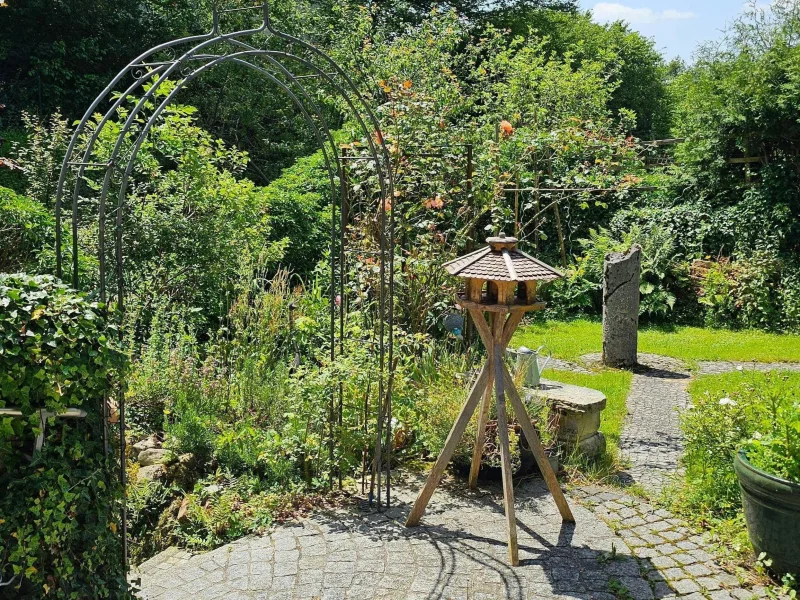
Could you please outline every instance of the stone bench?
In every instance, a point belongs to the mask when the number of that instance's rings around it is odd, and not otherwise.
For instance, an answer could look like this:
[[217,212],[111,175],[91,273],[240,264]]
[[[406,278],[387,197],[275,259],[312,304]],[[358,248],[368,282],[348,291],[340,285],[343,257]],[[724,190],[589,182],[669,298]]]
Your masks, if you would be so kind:
[[602,410],[606,407],[606,397],[602,392],[589,388],[543,379],[537,388],[523,388],[525,401],[530,402],[537,399],[546,401],[558,415],[557,440],[570,451],[577,446],[578,451],[585,456],[594,457],[604,452],[606,445],[605,437],[599,431]]

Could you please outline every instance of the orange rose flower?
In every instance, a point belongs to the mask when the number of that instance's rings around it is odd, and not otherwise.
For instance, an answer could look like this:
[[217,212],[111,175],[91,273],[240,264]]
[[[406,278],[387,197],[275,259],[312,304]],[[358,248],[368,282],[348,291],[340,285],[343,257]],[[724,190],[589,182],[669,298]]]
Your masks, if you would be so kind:
[[441,209],[443,207],[444,203],[441,197],[438,195],[434,198],[428,198],[424,203],[424,205],[427,209],[432,210],[434,209],[437,210]]

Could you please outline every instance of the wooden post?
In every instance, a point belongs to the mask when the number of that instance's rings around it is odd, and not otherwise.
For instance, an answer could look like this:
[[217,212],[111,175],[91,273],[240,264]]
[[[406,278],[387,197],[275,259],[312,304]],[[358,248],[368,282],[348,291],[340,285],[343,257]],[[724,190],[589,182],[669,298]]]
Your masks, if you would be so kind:
[[[488,419],[492,393],[492,388],[494,380],[494,361],[489,361],[489,373],[487,384],[478,418],[476,440],[473,452],[468,483],[469,489],[475,489],[479,473],[485,439],[485,430]],[[497,314],[490,314],[491,325],[496,330],[502,323],[501,315]],[[476,310],[477,316],[472,317],[477,322],[484,322],[483,316]],[[494,349],[492,342],[491,347],[487,346],[487,352],[492,357]],[[493,338],[489,336],[490,340]]]
[[554,212],[556,228],[559,241],[559,245],[561,257],[562,267],[566,269],[568,267],[565,247],[565,243],[561,219],[559,206],[557,202],[554,206]]
[[505,368],[502,353],[502,329],[495,327],[493,366],[497,375],[495,379],[495,385],[497,412],[497,429],[500,442],[504,504],[507,526],[509,562],[514,566],[519,565],[513,484],[513,476],[510,453],[510,445],[508,433],[508,419],[506,411],[505,394],[505,382],[502,374]]
[[485,282],[484,280],[478,279],[468,279],[466,283],[466,296],[468,300],[475,302],[481,302],[482,298],[482,292]]
[[[466,250],[470,253],[473,249],[473,240],[475,232],[475,224],[476,218],[474,206],[473,181],[473,144],[466,144],[466,186],[468,210],[469,226],[467,234]],[[464,340],[467,347],[472,343],[474,325],[471,315],[467,314],[465,321]]]
[[502,377],[506,383],[515,413],[527,440],[550,491],[553,496],[563,520],[569,522],[575,522],[574,518],[547,457],[538,435],[529,417],[522,401],[513,383],[513,379],[504,364],[502,366]]
[[488,376],[488,363],[484,365],[455,423],[435,464],[406,521],[406,526],[417,526],[423,513],[449,462],[486,387]]

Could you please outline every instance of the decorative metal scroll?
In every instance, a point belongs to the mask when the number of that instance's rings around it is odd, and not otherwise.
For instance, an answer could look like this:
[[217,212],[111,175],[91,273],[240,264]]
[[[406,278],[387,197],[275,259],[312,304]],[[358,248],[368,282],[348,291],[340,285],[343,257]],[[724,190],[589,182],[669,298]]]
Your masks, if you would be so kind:
[[[391,460],[381,459],[391,454],[391,375],[393,368],[394,220],[390,209],[393,187],[390,159],[376,116],[351,79],[334,60],[309,43],[275,29],[270,20],[269,2],[265,1],[257,6],[214,11],[212,28],[209,33],[181,38],[156,46],[134,59],[115,77],[89,107],[73,133],[60,173],[55,211],[57,276],[70,278],[76,290],[81,286],[79,263],[81,252],[78,239],[79,224],[97,220],[97,273],[91,284],[101,301],[110,303],[122,314],[125,307],[125,233],[126,201],[139,150],[161,114],[188,83],[220,65],[233,64],[250,70],[286,94],[307,123],[323,153],[332,193],[332,220],[330,226],[330,359],[344,352],[345,321],[348,303],[345,295],[348,273],[345,262],[346,229],[353,216],[347,201],[343,157],[321,109],[305,85],[325,86],[343,100],[366,142],[366,161],[373,170],[378,187],[374,206],[368,209],[378,217],[379,249],[376,253],[380,279],[374,337],[377,368],[375,446],[370,465],[372,473],[369,497],[380,508],[389,505],[391,485]],[[219,18],[227,13],[251,10],[262,13],[261,26],[223,34]],[[125,398],[119,393],[119,469],[123,487],[125,483]],[[341,387],[331,390],[331,426],[341,421]],[[98,160],[98,141],[104,132],[117,132],[112,148]],[[121,519],[123,553],[127,564],[127,518],[123,504]],[[66,241],[61,225],[67,220],[72,228]],[[110,452],[110,433],[105,431],[106,453]],[[339,416],[335,414],[335,396],[339,394]],[[120,108],[133,97],[133,107]],[[107,402],[102,402],[102,410],[107,418]]]

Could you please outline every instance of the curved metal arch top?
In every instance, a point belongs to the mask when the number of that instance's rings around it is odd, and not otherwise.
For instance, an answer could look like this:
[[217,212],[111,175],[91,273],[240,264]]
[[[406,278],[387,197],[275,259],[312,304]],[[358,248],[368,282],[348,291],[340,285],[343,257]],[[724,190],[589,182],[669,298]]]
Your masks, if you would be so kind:
[[[97,210],[97,293],[103,302],[109,295],[107,257],[110,251],[114,255],[113,294],[118,312],[124,310],[124,231],[126,202],[139,151],[164,110],[191,81],[223,64],[239,65],[258,75],[285,94],[303,117],[322,152],[331,190],[330,257],[330,359],[344,351],[346,300],[345,230],[349,219],[345,198],[347,192],[344,160],[323,112],[302,80],[320,82],[342,99],[366,144],[367,163],[375,172],[379,188],[378,209],[380,248],[378,254],[380,281],[374,335],[378,376],[374,449],[370,503],[375,497],[380,511],[383,467],[382,453],[391,451],[391,373],[393,369],[394,219],[389,207],[393,192],[391,160],[376,114],[345,71],[331,58],[314,46],[274,28],[270,20],[269,4],[266,0],[254,8],[262,11],[261,26],[228,33],[220,32],[220,15],[247,9],[215,10],[210,33],[180,38],[151,48],[126,65],[90,105],[71,137],[60,172],[56,196],[56,275],[63,279],[64,244],[62,226],[65,199],[71,196],[71,274],[74,288],[80,287],[78,225],[87,217],[78,213],[84,197],[95,195]],[[124,396],[118,395],[119,423],[119,472],[125,486],[125,417]],[[117,123],[111,152],[95,162],[99,141],[111,122]],[[332,390],[330,456],[333,460],[334,395],[340,394],[338,420],[341,425],[341,386]],[[88,169],[104,168],[100,185],[88,185]],[[127,517],[123,506],[121,531],[125,559],[127,564]],[[106,247],[106,222],[113,222],[113,252]],[[113,187],[117,197],[111,221],[108,214],[108,197]],[[390,461],[386,461],[386,507],[390,498]],[[259,47],[250,38],[262,33],[271,47]],[[122,112],[123,104],[134,99],[133,107]],[[134,81],[126,86],[122,83],[130,73]],[[106,431],[106,452],[110,452],[109,435]],[[287,48],[274,49],[276,40]],[[102,402],[102,409],[107,416],[107,402]],[[108,101],[106,112],[97,112]]]

